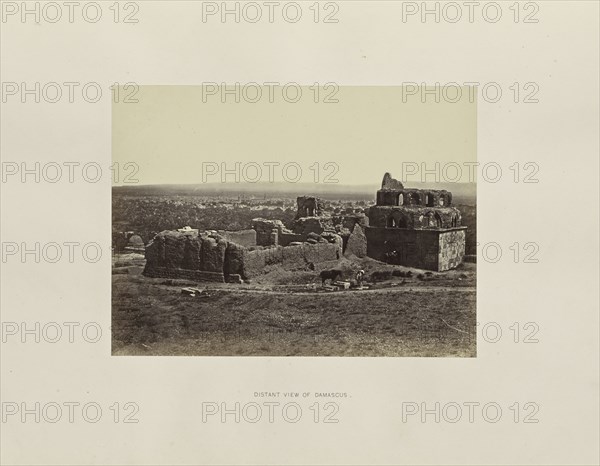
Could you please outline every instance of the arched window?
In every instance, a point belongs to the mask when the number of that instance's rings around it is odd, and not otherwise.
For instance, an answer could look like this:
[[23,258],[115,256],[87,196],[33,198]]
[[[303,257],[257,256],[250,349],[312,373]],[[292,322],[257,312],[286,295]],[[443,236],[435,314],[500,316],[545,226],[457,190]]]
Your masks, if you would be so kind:
[[398,206],[404,205],[404,196],[401,192],[398,196],[396,205],[400,205]]
[[428,228],[435,227],[435,220],[434,213],[432,212],[428,212],[426,215],[425,219],[426,221],[425,227]]
[[429,207],[433,207],[434,205],[434,198],[433,194],[429,193],[427,193],[425,197],[426,199],[426,205]]
[[445,197],[444,195],[440,195],[439,200],[439,204],[440,206],[444,206],[445,204]]

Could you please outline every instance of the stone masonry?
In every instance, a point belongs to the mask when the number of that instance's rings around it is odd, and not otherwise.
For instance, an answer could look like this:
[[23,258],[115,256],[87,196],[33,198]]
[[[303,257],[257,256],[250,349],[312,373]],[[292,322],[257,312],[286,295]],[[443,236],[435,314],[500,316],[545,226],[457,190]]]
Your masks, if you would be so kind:
[[461,215],[459,210],[452,206],[452,194],[444,190],[431,190],[405,189],[401,182],[392,178],[387,172],[383,179],[381,189],[377,192],[376,205],[369,209],[369,227],[366,227],[367,247],[367,256],[388,263],[438,271],[444,271],[455,267],[461,263],[465,253],[465,227],[461,227]]

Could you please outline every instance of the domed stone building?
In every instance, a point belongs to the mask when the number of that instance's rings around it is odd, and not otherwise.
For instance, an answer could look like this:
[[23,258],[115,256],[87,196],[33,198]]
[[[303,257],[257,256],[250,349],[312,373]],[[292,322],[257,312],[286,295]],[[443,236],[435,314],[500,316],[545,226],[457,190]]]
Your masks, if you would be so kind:
[[459,210],[452,206],[452,194],[446,190],[406,189],[400,181],[394,179],[387,172],[383,179],[381,189],[377,191],[376,205],[371,207],[368,214],[370,226],[366,228],[367,246],[367,256],[391,264],[401,265],[430,270],[443,271],[454,268],[462,262],[465,252],[465,227],[461,226],[461,215]]

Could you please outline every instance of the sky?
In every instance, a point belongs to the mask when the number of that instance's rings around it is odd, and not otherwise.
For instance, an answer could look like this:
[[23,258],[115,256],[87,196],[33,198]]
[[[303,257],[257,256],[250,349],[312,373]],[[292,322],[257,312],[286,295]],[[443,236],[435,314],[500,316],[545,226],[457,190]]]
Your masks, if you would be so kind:
[[[438,161],[442,169],[448,163],[476,162],[476,102],[465,88],[451,89],[435,103],[435,94],[423,94],[421,90],[398,87],[337,87],[306,87],[288,86],[285,91],[281,86],[241,86],[236,93],[226,94],[226,90],[235,91],[234,85],[193,86],[141,86],[135,96],[137,103],[112,103],[112,142],[113,164],[136,163],[138,184],[177,184],[227,182],[251,183],[268,182],[338,183],[342,185],[359,185],[379,183],[386,171],[400,179],[407,169],[420,171],[412,177],[417,180],[423,168],[433,169]],[[459,89],[462,97],[456,97]]]

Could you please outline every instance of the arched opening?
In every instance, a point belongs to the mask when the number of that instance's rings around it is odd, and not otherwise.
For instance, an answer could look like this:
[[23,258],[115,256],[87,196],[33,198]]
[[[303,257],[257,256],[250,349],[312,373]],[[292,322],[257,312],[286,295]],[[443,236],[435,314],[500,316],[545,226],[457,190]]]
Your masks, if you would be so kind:
[[420,196],[418,193],[411,193],[409,196],[411,206],[412,205],[420,205],[421,201]]
[[452,217],[451,222],[452,227],[457,227],[458,225],[458,219],[457,215],[454,214]]
[[390,216],[387,220],[387,227],[394,228],[392,227],[396,227],[396,222],[394,218]]
[[311,216],[309,217],[315,216],[314,213],[314,208],[310,207],[308,207],[307,210],[307,216]]
[[426,201],[426,205],[429,207],[433,207],[434,205],[434,198],[433,194],[429,193],[427,193],[425,197]]
[[435,227],[438,228],[442,228],[443,223],[442,220],[441,216],[436,212],[434,216]]
[[399,218],[397,222],[397,227],[400,228],[407,228],[407,221],[405,217],[403,216]]
[[444,206],[445,204],[445,197],[444,195],[440,195],[439,200],[439,204],[440,206]]
[[397,198],[396,206],[397,205],[399,206],[404,205],[404,195],[401,193],[400,193]]
[[435,227],[435,218],[433,212],[428,212],[425,217],[425,228],[428,228]]

